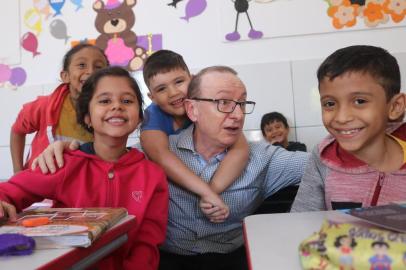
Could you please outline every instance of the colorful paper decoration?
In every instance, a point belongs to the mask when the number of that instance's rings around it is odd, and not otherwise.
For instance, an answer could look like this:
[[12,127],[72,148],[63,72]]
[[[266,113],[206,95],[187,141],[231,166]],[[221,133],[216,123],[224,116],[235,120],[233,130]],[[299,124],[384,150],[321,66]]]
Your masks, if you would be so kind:
[[60,20],[61,19],[57,19],[53,21],[52,21],[50,25],[50,31],[51,35],[57,39],[65,39],[65,45],[70,37],[70,36],[67,35],[67,27],[64,21]]
[[28,32],[24,34],[21,40],[21,46],[26,50],[32,53],[34,57],[40,54],[41,53],[37,51],[38,45],[38,41],[36,36],[31,32]]

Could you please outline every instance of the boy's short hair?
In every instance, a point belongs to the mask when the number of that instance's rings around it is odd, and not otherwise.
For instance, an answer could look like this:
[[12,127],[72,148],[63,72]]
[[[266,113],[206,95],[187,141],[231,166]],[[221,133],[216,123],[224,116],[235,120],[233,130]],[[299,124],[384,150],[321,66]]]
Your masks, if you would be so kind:
[[189,74],[189,70],[183,58],[180,54],[169,50],[159,50],[148,57],[144,65],[143,72],[144,81],[149,88],[149,80],[153,77],[159,73],[165,73],[175,69],[181,69],[185,71]]
[[384,88],[387,101],[400,92],[401,86],[401,79],[399,66],[395,57],[390,54],[387,50],[379,47],[364,45],[355,45],[339,49],[325,59],[318,69],[317,74],[319,85],[326,77],[331,81],[340,76],[346,73],[355,72],[360,72],[371,76]]
[[262,117],[261,122],[261,130],[264,137],[265,137],[265,126],[272,123],[276,121],[283,123],[283,126],[284,124],[285,128],[289,128],[289,126],[286,117],[282,114],[278,112],[271,112],[266,114],[265,113]]

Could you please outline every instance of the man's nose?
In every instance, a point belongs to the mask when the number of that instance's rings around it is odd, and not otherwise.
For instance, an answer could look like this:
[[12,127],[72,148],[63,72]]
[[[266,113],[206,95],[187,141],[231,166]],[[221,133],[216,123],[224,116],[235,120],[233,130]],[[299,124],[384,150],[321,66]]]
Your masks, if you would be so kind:
[[244,114],[242,108],[240,104],[236,104],[236,107],[235,107],[233,112],[229,114],[231,115],[230,116],[239,120],[243,118],[244,116]]

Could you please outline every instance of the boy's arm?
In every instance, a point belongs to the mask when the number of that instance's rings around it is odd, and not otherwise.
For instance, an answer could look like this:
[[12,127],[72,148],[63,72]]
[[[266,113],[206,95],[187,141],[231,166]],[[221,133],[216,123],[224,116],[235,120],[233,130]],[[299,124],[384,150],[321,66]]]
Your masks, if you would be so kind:
[[10,137],[10,149],[12,160],[13,168],[13,172],[16,173],[22,170],[23,170],[24,162],[24,155],[25,141],[26,135],[24,134],[16,133],[12,131],[11,130]]
[[210,183],[210,186],[214,192],[220,194],[236,180],[240,176],[242,172],[245,168],[247,164],[249,155],[249,148],[248,144],[244,135],[242,134],[239,138],[237,142],[230,148],[227,154],[223,160],[220,164]]
[[160,165],[171,180],[182,187],[196,194],[206,201],[210,202],[213,205],[221,207],[226,207],[223,201],[216,193],[212,191],[209,185],[197,176],[174,154],[169,149],[168,137],[164,132],[157,130],[143,130],[140,137],[142,147],[149,158]]

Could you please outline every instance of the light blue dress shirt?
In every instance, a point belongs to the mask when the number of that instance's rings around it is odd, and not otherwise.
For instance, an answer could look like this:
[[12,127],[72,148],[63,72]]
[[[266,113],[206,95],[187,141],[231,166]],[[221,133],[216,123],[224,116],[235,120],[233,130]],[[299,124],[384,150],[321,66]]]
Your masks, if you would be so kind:
[[[268,143],[262,142],[260,143],[250,143],[249,161],[241,176],[225,191],[221,195],[224,201],[230,207],[230,215],[224,223],[212,223],[204,216],[199,207],[199,197],[169,181],[169,216],[166,241],[161,247],[165,251],[182,255],[193,255],[212,252],[217,253],[229,253],[242,246],[243,242],[242,222],[243,218],[253,213],[263,200],[280,189],[290,185],[299,183],[305,168],[309,153],[303,152],[289,152],[282,148],[273,146]],[[193,140],[193,125],[179,133],[169,137],[170,149],[197,175],[209,183],[220,163],[222,156],[218,155],[207,162],[201,162],[202,158],[195,150]]]

